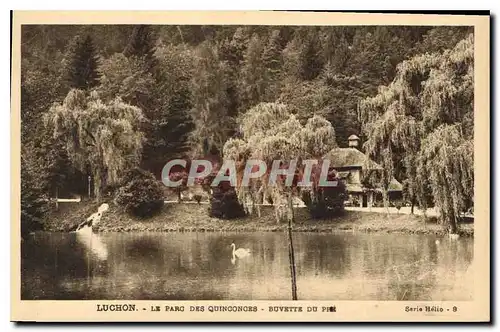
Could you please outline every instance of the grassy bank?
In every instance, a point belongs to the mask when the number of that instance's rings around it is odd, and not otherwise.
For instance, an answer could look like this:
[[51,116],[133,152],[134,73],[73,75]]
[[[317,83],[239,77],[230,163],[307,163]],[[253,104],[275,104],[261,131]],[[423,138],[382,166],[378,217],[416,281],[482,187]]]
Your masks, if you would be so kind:
[[[273,232],[286,230],[287,224],[277,224],[274,218],[273,207],[266,206],[261,209],[261,217],[254,215],[232,220],[222,220],[209,217],[207,211],[208,205],[186,204],[166,204],[159,213],[149,219],[141,219],[131,216],[110,203],[110,209],[104,213],[101,223],[94,228],[96,232],[130,232],[134,231],[189,232],[202,232],[225,231],[237,232],[268,231]],[[295,209],[295,218],[294,231],[315,232],[349,231],[444,235],[443,227],[433,222],[425,221],[423,217],[414,215],[392,214],[388,218],[386,214],[354,211],[346,211],[343,216],[324,220],[312,220],[306,208]],[[61,206],[60,210],[52,213],[47,219],[45,229],[51,231],[69,231],[91,214],[97,211],[98,204],[92,203],[67,203],[67,206]],[[459,232],[464,236],[473,236],[473,224],[462,224]]]

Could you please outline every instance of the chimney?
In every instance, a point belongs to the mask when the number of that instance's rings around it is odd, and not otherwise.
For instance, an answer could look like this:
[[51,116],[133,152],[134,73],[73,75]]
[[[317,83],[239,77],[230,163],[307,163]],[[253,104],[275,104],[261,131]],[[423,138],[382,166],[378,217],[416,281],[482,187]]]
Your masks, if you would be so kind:
[[359,143],[360,139],[359,137],[355,135],[350,135],[348,139],[348,143],[350,148],[354,148],[359,149]]

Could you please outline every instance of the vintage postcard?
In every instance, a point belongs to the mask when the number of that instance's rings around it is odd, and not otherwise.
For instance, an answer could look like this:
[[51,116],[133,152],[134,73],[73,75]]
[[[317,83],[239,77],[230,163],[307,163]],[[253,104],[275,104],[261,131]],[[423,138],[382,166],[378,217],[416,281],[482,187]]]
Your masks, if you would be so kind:
[[70,322],[138,321],[327,322],[489,322],[490,316],[490,20],[488,11],[471,14],[394,14],[286,12],[203,12],[19,11],[12,15],[12,117],[11,321]]

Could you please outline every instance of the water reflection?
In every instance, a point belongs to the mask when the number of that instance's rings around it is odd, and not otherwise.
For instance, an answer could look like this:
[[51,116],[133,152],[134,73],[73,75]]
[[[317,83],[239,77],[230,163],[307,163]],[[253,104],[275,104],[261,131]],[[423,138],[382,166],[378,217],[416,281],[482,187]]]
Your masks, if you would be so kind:
[[[22,243],[22,299],[213,299],[276,299],[289,300],[291,295],[286,233],[124,233],[94,234],[87,237],[65,233],[38,233]],[[472,278],[473,242],[470,238],[453,241],[443,238],[436,244],[436,237],[412,235],[332,233],[334,234],[294,233],[297,273],[298,299],[372,300],[472,300],[473,282]],[[231,242],[239,247],[251,249],[251,256],[233,260]]]
[[107,246],[101,240],[100,235],[91,232],[84,232],[86,233],[80,232],[76,233],[76,238],[80,244],[82,244],[87,250],[87,257],[91,254],[95,256],[99,260],[103,261],[107,259],[108,255]]

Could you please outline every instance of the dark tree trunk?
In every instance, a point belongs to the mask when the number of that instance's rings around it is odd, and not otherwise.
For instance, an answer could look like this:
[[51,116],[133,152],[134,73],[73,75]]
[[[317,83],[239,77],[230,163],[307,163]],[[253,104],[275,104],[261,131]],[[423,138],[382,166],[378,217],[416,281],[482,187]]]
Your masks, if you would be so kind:
[[448,229],[450,234],[456,234],[458,229],[457,228],[457,218],[456,216],[452,216],[449,218],[448,225]]

